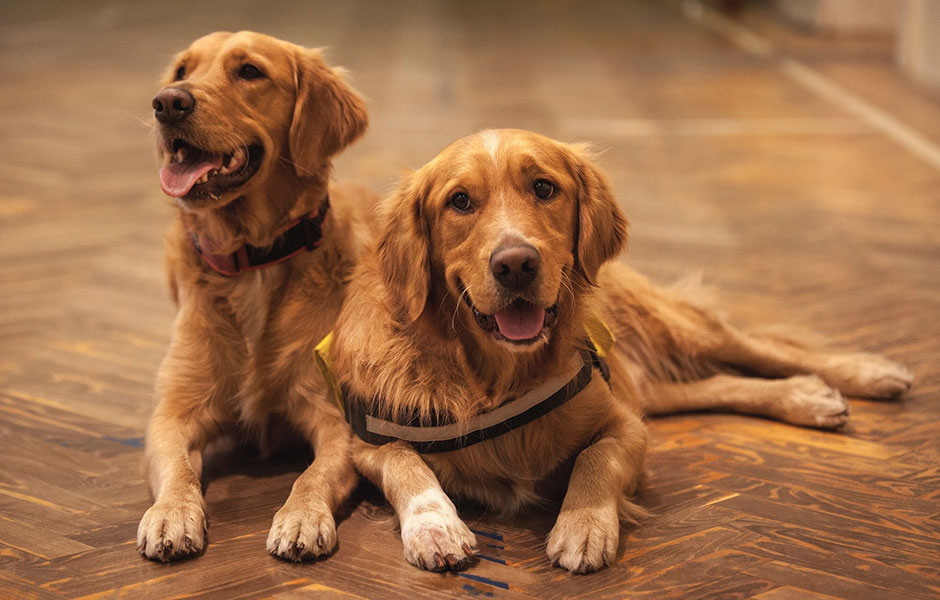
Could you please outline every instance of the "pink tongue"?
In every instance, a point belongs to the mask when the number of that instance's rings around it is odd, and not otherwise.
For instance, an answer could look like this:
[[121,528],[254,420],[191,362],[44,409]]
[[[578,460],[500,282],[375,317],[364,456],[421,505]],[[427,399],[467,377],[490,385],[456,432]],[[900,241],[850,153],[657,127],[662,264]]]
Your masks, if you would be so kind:
[[170,196],[178,198],[186,196],[198,179],[211,170],[221,168],[223,159],[222,154],[209,154],[203,153],[201,157],[211,159],[193,162],[171,163],[163,167],[160,171],[160,181],[163,192]]
[[538,335],[544,326],[545,312],[544,308],[525,302],[516,302],[494,314],[500,333],[509,340],[525,340],[533,338]]

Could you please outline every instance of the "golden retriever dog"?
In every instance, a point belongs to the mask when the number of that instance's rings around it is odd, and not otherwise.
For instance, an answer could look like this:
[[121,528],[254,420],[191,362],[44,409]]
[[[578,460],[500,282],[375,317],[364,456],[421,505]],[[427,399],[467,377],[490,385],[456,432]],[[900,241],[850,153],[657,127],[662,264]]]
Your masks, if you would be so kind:
[[[709,409],[751,413],[802,425],[834,429],[847,421],[848,407],[842,396],[895,397],[909,388],[912,376],[901,366],[874,355],[829,353],[737,330],[714,315],[655,286],[614,259],[624,247],[628,225],[612,195],[609,183],[582,146],[563,144],[524,130],[490,130],[456,141],[425,166],[404,179],[398,192],[380,204],[381,228],[374,250],[360,261],[335,330],[330,355],[349,421],[359,435],[352,443],[357,469],[382,489],[399,517],[405,557],[411,564],[431,570],[459,569],[475,551],[475,536],[461,520],[448,494],[501,511],[515,511],[542,500],[540,483],[557,468],[574,460],[557,520],[547,537],[547,554],[552,563],[578,573],[597,570],[615,559],[621,520],[634,520],[644,512],[627,499],[643,480],[647,436],[642,415]],[[615,338],[604,363],[595,358],[587,340],[601,337],[596,323],[606,323]],[[518,410],[545,396],[555,405],[538,417]]]
[[364,189],[329,184],[330,158],[360,136],[368,125],[365,103],[315,51],[252,32],[217,32],[199,39],[174,59],[154,100],[161,189],[176,200],[179,216],[167,238],[168,281],[178,308],[170,346],[157,375],[157,404],[147,430],[145,464],[155,502],[139,522],[138,550],[148,558],[166,561],[200,553],[206,546],[206,509],[200,482],[203,453],[209,443],[223,435],[247,436],[265,450],[274,447],[288,431],[311,443],[316,459],[296,481],[284,506],[276,513],[266,547],[273,555],[294,561],[330,553],[337,544],[333,511],[354,487],[357,477],[349,455],[349,431],[334,403],[325,400],[326,387],[311,360],[314,345],[333,328],[353,266],[366,240],[366,229],[355,217],[372,198]]

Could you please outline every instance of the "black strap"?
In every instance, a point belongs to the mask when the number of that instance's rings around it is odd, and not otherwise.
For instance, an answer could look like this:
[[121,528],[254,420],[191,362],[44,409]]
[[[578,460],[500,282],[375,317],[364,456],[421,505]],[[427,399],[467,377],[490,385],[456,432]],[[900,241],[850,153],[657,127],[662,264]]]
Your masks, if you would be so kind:
[[[592,343],[587,340],[587,348],[581,351],[583,366],[569,382],[549,397],[516,416],[486,428],[450,439],[429,441],[408,441],[418,453],[425,454],[452,451],[467,447],[500,436],[535,420],[562,405],[582,391],[592,379],[592,370],[597,367],[605,381],[609,383],[609,369],[605,361],[597,353]],[[359,438],[372,445],[382,445],[398,439],[368,431],[366,417],[384,418],[369,410],[376,405],[350,393],[345,384],[341,388],[344,403],[346,420]],[[438,413],[432,414],[431,418],[422,423],[419,414],[414,413],[407,422],[395,421],[400,425],[414,427],[447,425],[455,422],[449,416]]]
[[231,254],[217,254],[209,252],[200,244],[199,236],[191,231],[190,238],[193,247],[207,265],[218,273],[229,276],[234,276],[245,271],[257,269],[282,262],[305,250],[312,251],[320,245],[323,239],[323,223],[330,207],[329,197],[325,196],[316,215],[312,216],[306,215],[301,217],[274,241],[271,246],[262,248],[246,244]]
[[318,247],[322,241],[323,235],[322,228],[323,222],[330,207],[329,196],[323,199],[317,214],[312,217],[306,215],[301,217],[299,221],[277,238],[269,248],[260,248],[249,245],[245,246],[248,261],[248,265],[239,265],[240,269],[257,267],[280,261],[285,258],[293,255],[304,249],[311,251]]

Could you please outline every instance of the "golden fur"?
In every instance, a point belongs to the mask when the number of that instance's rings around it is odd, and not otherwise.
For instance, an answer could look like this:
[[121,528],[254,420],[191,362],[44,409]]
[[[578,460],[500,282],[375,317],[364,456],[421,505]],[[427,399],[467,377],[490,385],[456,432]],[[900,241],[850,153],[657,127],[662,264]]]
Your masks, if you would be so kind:
[[[603,176],[582,146],[563,144],[526,131],[487,131],[458,141],[402,182],[400,189],[381,204],[381,232],[375,248],[359,264],[336,328],[332,359],[341,382],[389,415],[445,410],[461,422],[531,389],[555,374],[584,341],[584,315],[593,310],[613,329],[617,341],[609,360],[612,373],[610,388],[599,375],[577,396],[547,415],[499,437],[457,451],[421,456],[403,441],[374,447],[354,438],[352,454],[358,470],[381,487],[400,517],[406,559],[417,566],[437,570],[463,566],[477,543],[445,493],[481,502],[494,509],[511,512],[541,500],[538,483],[572,456],[576,458],[556,524],[547,538],[547,553],[553,563],[576,572],[594,571],[615,559],[620,519],[634,519],[643,511],[626,500],[642,480],[647,436],[641,415],[685,410],[720,409],[763,415],[811,426],[837,427],[846,421],[848,408],[838,391],[861,396],[896,396],[909,387],[911,375],[900,366],[876,356],[823,353],[785,341],[741,333],[708,312],[659,289],[625,266],[612,262],[625,244],[627,225]],[[512,343],[479,325],[468,303],[485,315],[497,312],[518,297],[545,308],[557,303],[557,318],[526,343]],[[497,282],[490,262],[498,249],[521,242],[534,248],[541,260],[537,277],[520,292],[509,292]],[[555,192],[547,199],[536,197],[536,181],[549,181]],[[459,194],[468,196],[473,210],[456,209]],[[742,371],[780,379],[745,378]]]
[[[203,449],[214,439],[227,434],[247,435],[267,451],[280,441],[282,423],[313,445],[316,459],[295,483],[290,496],[275,517],[266,546],[275,555],[295,561],[331,552],[337,543],[332,512],[349,493],[357,480],[349,456],[349,430],[335,406],[324,398],[325,387],[311,359],[314,345],[333,328],[352,267],[365,242],[366,227],[357,218],[374,198],[365,190],[328,183],[331,157],[358,137],[368,125],[364,102],[315,51],[252,32],[218,32],[202,38],[176,57],[162,83],[188,90],[196,100],[195,110],[181,126],[158,125],[158,153],[164,165],[169,163],[173,140],[183,135],[192,145],[220,154],[254,143],[263,148],[263,159],[255,174],[237,189],[177,199],[179,215],[167,239],[167,274],[178,309],[171,344],[157,376],[157,402],[146,437],[146,466],[155,502],[142,518],[138,532],[139,551],[149,558],[166,561],[198,553],[205,547],[206,514],[200,484]],[[231,252],[246,243],[266,247],[297,217],[317,210],[329,190],[331,209],[323,225],[324,241],[315,251],[300,253],[288,261],[229,278],[204,265],[190,243],[189,232],[197,233],[221,252]],[[242,81],[235,74],[246,62],[261,68],[265,77]]]

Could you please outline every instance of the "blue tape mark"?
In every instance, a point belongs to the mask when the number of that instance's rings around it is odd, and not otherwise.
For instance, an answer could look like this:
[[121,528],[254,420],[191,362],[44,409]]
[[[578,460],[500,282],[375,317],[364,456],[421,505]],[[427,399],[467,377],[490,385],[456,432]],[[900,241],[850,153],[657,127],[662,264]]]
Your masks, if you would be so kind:
[[105,436],[103,439],[114,442],[138,448],[144,448],[144,437],[118,438],[109,436]]
[[479,535],[499,541],[503,541],[503,537],[501,534],[493,532],[486,532],[478,530],[471,529],[472,532]]
[[508,584],[504,582],[494,580],[481,576],[468,573],[459,572],[455,575],[469,579],[504,589],[508,590],[509,588]]
[[493,597],[495,593],[488,591],[483,591],[479,590],[470,584],[464,584],[463,589],[470,595],[476,597],[476,596]]
[[500,558],[492,557],[480,554],[476,554],[475,557],[496,563],[505,565],[507,564],[505,560]]
[[496,544],[484,544],[485,547],[501,550],[502,550],[506,549],[504,545]]

